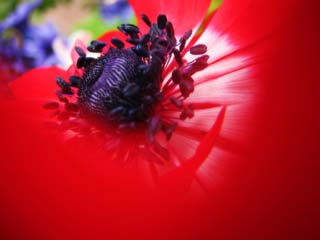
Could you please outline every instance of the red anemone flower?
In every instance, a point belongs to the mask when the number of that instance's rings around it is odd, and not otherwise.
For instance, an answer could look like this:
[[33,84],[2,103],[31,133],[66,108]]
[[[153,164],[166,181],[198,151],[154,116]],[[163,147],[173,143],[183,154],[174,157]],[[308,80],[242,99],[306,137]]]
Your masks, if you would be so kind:
[[[5,233],[19,238],[28,236],[33,239],[121,239],[136,238],[131,234],[139,234],[139,239],[161,239],[171,237],[175,239],[204,238],[232,239],[280,236],[284,239],[292,235],[284,230],[294,225],[291,216],[295,204],[288,204],[292,197],[290,185],[304,175],[281,171],[287,170],[289,158],[292,165],[308,150],[302,144],[298,156],[290,153],[291,144],[302,143],[287,133],[294,129],[302,136],[304,128],[296,129],[297,118],[292,119],[291,108],[292,99],[303,87],[296,85],[301,74],[300,70],[290,68],[301,63],[303,52],[293,48],[303,40],[298,35],[303,28],[294,17],[303,15],[297,11],[297,1],[240,1],[226,0],[216,12],[208,11],[211,1],[150,1],[146,4],[132,0],[132,5],[139,17],[138,26],[127,24],[119,26],[122,35],[108,33],[98,41],[93,41],[87,48],[78,42],[72,54],[74,64],[66,71],[53,67],[32,70],[10,85],[15,99],[1,101],[2,116],[1,121],[1,183],[2,205],[7,229]],[[299,214],[300,234],[307,234],[305,209],[294,208]],[[304,107],[307,102],[302,96],[296,106]],[[98,58],[88,57],[88,51],[100,53]],[[291,91],[287,91],[288,78],[290,78]],[[276,223],[286,221],[284,229]],[[12,226],[20,232],[14,233]],[[298,61],[292,61],[293,55]]]

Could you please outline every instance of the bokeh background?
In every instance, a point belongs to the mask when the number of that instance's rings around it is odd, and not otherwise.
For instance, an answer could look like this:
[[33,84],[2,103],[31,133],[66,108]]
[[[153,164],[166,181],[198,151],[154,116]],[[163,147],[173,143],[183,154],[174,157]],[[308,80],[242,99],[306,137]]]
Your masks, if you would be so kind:
[[[101,214],[100,209],[93,205],[88,207],[96,216],[74,215],[72,210],[62,208],[67,206],[82,210],[82,205],[90,196],[76,199],[77,194],[63,195],[69,193],[68,185],[62,189],[57,201],[45,193],[43,199],[51,199],[49,203],[39,201],[33,193],[23,188],[23,175],[17,173],[9,179],[20,178],[21,184],[19,189],[14,181],[7,183],[3,182],[15,196],[24,196],[23,200],[18,197],[12,204],[12,208],[3,213],[0,219],[0,227],[6,227],[5,232],[39,234],[42,230],[47,235],[57,235],[68,232],[64,225],[71,226],[72,230],[79,235],[84,227],[89,235],[99,235],[84,224],[90,222],[92,229],[107,227],[123,235],[128,228],[130,233],[135,233],[141,228],[146,236],[151,236],[156,232],[163,239],[168,239],[167,233],[175,232],[171,239],[272,239],[291,240],[320,239],[319,228],[319,185],[319,126],[320,120],[319,101],[319,59],[320,49],[318,1],[310,1],[306,4],[299,1],[299,11],[293,13],[294,18],[277,39],[279,48],[275,52],[263,78],[265,90],[263,109],[258,112],[264,113],[255,119],[256,141],[252,144],[249,158],[241,162],[241,167],[235,170],[236,174],[225,168],[230,175],[241,177],[230,178],[218,189],[219,194],[214,195],[212,201],[206,205],[195,204],[168,208],[160,208],[155,204],[154,212],[142,211],[142,213],[130,208],[134,203],[124,208],[122,204],[128,202],[126,197],[122,202],[115,203],[117,212],[110,205],[110,215]],[[65,69],[70,61],[69,53],[75,39],[79,38],[86,42],[99,36],[105,31],[114,29],[122,22],[136,22],[132,10],[127,1],[115,0],[104,1],[90,0],[36,0],[30,1],[0,0],[0,94],[7,94],[5,85],[33,67],[57,65]],[[26,219],[32,219],[44,226],[33,226],[29,229]],[[29,211],[23,212],[24,216],[11,214],[25,208],[34,214],[28,215]],[[29,209],[28,201],[41,207],[34,209]],[[56,186],[50,176],[44,176],[52,186]],[[40,210],[52,205],[61,209],[48,208],[48,212]],[[137,206],[141,209],[145,209],[145,204],[138,202]],[[34,179],[41,178],[45,173],[40,172]],[[39,194],[45,187],[34,188]],[[53,172],[64,172],[64,169],[54,169]],[[103,198],[96,200],[103,206]],[[88,189],[89,193],[99,188]],[[38,172],[29,167],[31,173]],[[274,10],[270,3],[270,13]],[[91,185],[81,178],[84,184]],[[61,182],[69,177],[63,176]],[[133,235],[126,239],[135,239]],[[20,172],[25,172],[22,165]]]
[[85,43],[89,43],[89,41],[98,37],[107,31],[116,29],[119,24],[124,22],[133,24],[135,20],[133,11],[127,0],[23,0],[11,0],[9,1],[0,1],[0,89],[2,94],[7,94],[7,84],[32,68],[50,66],[54,65],[65,69],[71,64],[70,51],[76,39],[79,39]]

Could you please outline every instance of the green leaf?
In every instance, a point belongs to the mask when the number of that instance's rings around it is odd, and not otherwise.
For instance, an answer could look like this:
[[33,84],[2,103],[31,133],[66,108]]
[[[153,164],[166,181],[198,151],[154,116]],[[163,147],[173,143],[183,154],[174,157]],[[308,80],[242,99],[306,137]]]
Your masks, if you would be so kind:
[[9,14],[10,13],[14,10],[17,5],[18,1],[16,0],[12,0],[14,1],[0,1],[0,21],[4,20]]

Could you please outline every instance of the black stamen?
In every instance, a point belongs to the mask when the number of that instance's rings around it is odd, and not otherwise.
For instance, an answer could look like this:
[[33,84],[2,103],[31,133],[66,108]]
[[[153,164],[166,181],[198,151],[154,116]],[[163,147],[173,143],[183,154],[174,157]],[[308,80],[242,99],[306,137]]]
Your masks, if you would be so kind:
[[185,120],[187,118],[192,118],[194,115],[193,107],[190,105],[186,107],[183,109],[183,110],[180,115],[180,119]]
[[157,42],[160,46],[165,47],[169,46],[168,45],[168,41],[163,39],[159,39]]
[[163,30],[166,26],[167,22],[167,18],[166,15],[162,15],[164,14],[160,15],[159,15],[157,19],[157,24],[159,28],[159,29]]
[[140,89],[138,85],[134,83],[129,83],[125,88],[124,86],[123,93],[125,97],[129,97],[137,94],[138,93]]
[[150,39],[150,35],[148,34],[146,34],[142,36],[140,42],[141,40],[141,44],[143,45],[147,44]]
[[88,51],[93,52],[102,52],[103,49],[107,44],[104,42],[96,40],[92,41],[91,41],[90,45],[87,47]]
[[154,141],[154,136],[161,128],[162,124],[159,116],[157,115],[153,116],[149,121],[148,128],[148,133],[149,141],[152,142]]
[[187,64],[184,70],[183,69],[183,74],[186,75],[191,76],[195,73],[204,69],[208,66],[207,59],[208,61],[209,57],[208,55],[204,55]]
[[63,103],[68,103],[69,101],[67,97],[60,95],[61,96],[57,96],[59,97],[59,101]]
[[132,24],[121,24],[121,26],[117,28],[119,29],[119,30],[127,35],[131,35],[132,34],[134,35],[139,33],[140,31],[138,27]]
[[166,135],[166,139],[169,141],[171,139],[172,135],[176,128],[178,124],[175,121],[174,123],[164,124],[162,127],[162,129]]
[[193,46],[190,50],[190,53],[194,55],[200,55],[206,53],[207,49],[207,46],[203,44],[201,44]]
[[169,98],[172,103],[178,108],[179,108],[179,109],[183,107],[183,101],[178,99],[175,97],[172,96]]
[[174,69],[172,73],[172,80],[175,84],[179,84],[181,82],[182,78],[181,71],[180,73],[179,69]]
[[184,34],[180,39],[179,41],[180,43],[179,50],[181,53],[184,49],[187,41],[191,36],[192,34],[192,30],[190,30]]
[[80,68],[85,67],[85,57],[84,56],[80,56],[82,57],[78,58],[77,63],[77,68]]
[[140,43],[140,40],[139,39],[127,38],[126,41],[131,44],[136,45]]
[[79,56],[81,57],[85,57],[86,55],[82,48],[81,48],[77,46],[76,45],[75,49]]
[[109,112],[109,116],[112,118],[122,114],[125,112],[125,108],[123,106],[119,106],[113,109]]
[[49,103],[45,103],[43,106],[45,109],[54,110],[59,108],[59,103],[57,102],[47,102]]
[[150,69],[150,65],[144,64],[140,64],[138,67],[139,72],[141,72],[143,74],[147,74],[147,73]]
[[111,43],[119,49],[122,49],[125,45],[121,40],[115,37],[112,37],[111,42]]
[[75,112],[79,111],[79,105],[75,103],[66,103],[65,106],[66,111],[71,112]]
[[152,24],[148,16],[144,14],[142,14],[141,17],[142,19],[146,24],[147,25],[150,27],[152,26]]
[[138,45],[133,49],[137,54],[138,55],[142,57],[148,57],[149,55],[149,53],[147,49],[143,46],[139,44],[140,45]]
[[175,35],[173,26],[171,22],[167,22],[166,27],[167,33],[169,38],[172,38],[170,39],[174,38]]
[[69,80],[71,84],[72,87],[79,87],[81,80],[81,78],[77,76],[73,75],[72,74],[69,78]]
[[[149,31],[145,34],[141,33],[138,27],[131,24],[121,24],[118,29],[127,36],[126,42],[130,43],[131,47],[125,48],[125,43],[116,37],[111,38],[113,46],[106,49],[106,42],[92,41],[87,48],[90,52],[104,53],[95,59],[87,56],[84,50],[80,47],[74,47],[78,54],[77,67],[84,73],[80,76],[69,76],[69,83],[58,77],[56,81],[62,91],[57,91],[60,103],[64,105],[64,110],[59,109],[59,103],[47,103],[44,107],[48,109],[55,109],[55,115],[61,123],[59,128],[72,130],[80,134],[92,131],[87,123],[73,124],[73,120],[80,120],[84,122],[87,117],[97,117],[98,121],[107,121],[113,125],[117,132],[146,125],[148,141],[152,144],[153,153],[169,159],[169,151],[155,140],[155,135],[161,130],[169,141],[178,124],[161,113],[165,111],[178,111],[180,119],[192,118],[194,114],[192,106],[186,106],[184,101],[194,90],[194,82],[192,75],[208,66],[209,55],[201,56],[190,62],[185,59],[183,50],[192,33],[190,29],[177,41],[172,23],[168,21],[167,16],[162,14],[157,17],[156,23],[152,23],[146,15],[142,15],[142,19],[149,27]],[[200,44],[190,48],[190,54],[201,55],[207,51],[207,46]],[[71,96],[66,96],[73,93],[74,88],[77,88],[77,100],[73,103]],[[170,70],[171,63],[175,64],[171,77],[162,75]],[[174,96],[170,93],[177,90],[181,92]]]
[[185,41],[184,42],[188,40],[191,36],[192,34],[192,30],[188,30],[190,31],[185,32],[185,34],[181,37],[179,41],[181,42]]
[[206,64],[210,57],[208,56],[210,55],[204,55],[202,56],[201,56],[195,59],[194,61],[199,62],[203,62],[204,63],[205,62]]
[[187,98],[194,90],[194,80],[189,76],[184,76],[180,84],[179,83],[180,90],[184,98]]
[[69,83],[65,82],[65,80],[60,77],[57,77],[56,80],[57,85],[61,88],[62,92],[62,93],[69,94],[73,94],[73,91],[72,91]]
[[180,53],[177,49],[173,49],[173,51],[175,58],[176,62],[181,66],[183,65],[183,62],[182,57]]

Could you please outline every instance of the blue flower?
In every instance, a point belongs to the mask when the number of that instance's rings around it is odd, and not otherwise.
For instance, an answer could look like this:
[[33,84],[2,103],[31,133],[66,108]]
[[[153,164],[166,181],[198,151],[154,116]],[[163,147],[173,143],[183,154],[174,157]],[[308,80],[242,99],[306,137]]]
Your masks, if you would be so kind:
[[6,77],[1,76],[1,81],[5,78],[5,82],[11,81],[12,79],[30,69],[35,67],[52,65],[58,63],[52,48],[52,44],[54,40],[58,35],[57,31],[53,25],[49,23],[42,25],[34,25],[30,23],[29,18],[33,11],[42,4],[42,0],[37,0],[20,4],[15,11],[10,14],[5,20],[0,23],[0,52],[1,72],[7,72]]
[[9,28],[15,28],[24,31],[25,27],[29,26],[29,17],[35,8],[39,7],[42,3],[42,0],[36,0],[32,2],[28,2],[20,4],[17,9],[8,16],[4,21],[0,23],[0,33]]
[[100,7],[100,12],[103,19],[108,23],[113,23],[119,20],[122,22],[127,22],[131,20],[133,16],[133,11],[127,0],[101,0]]

